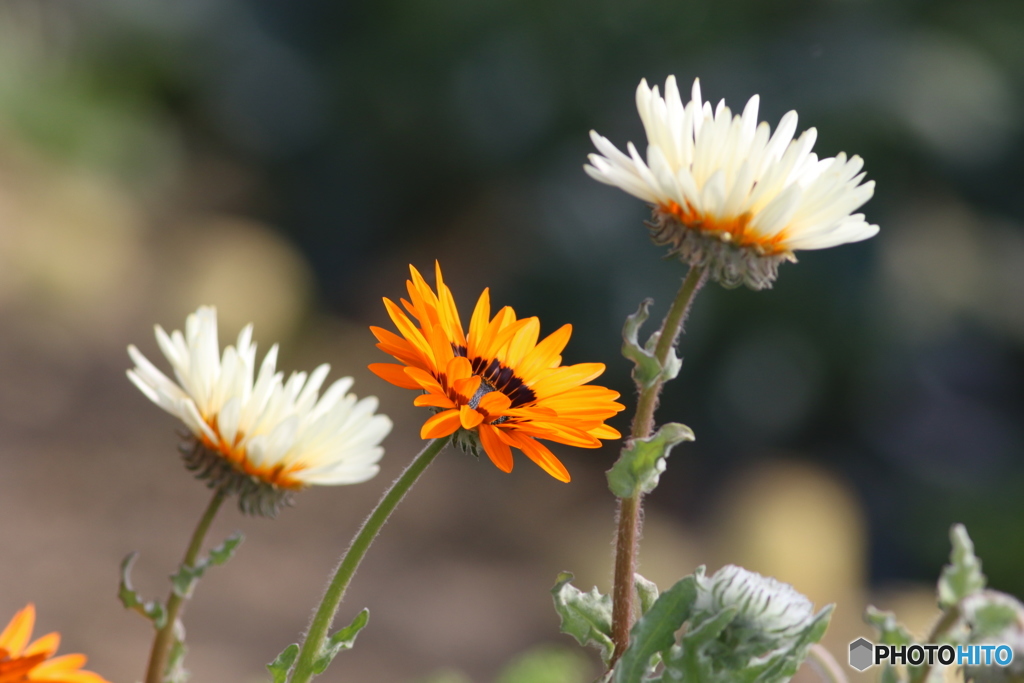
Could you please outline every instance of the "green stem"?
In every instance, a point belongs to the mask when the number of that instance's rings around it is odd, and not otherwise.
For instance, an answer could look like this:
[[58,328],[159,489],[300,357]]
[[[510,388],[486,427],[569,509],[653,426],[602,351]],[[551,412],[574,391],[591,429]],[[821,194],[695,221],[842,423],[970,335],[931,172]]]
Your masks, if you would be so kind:
[[[612,666],[629,645],[629,634],[634,618],[634,575],[636,571],[638,544],[642,515],[642,494],[638,493],[632,497],[619,499],[616,541],[616,552],[613,593],[612,639],[616,646],[611,662]],[[682,332],[683,326],[693,300],[706,278],[706,270],[698,267],[691,267],[679,290],[659,331],[659,336],[654,353],[659,363],[664,367]],[[648,438],[653,430],[655,412],[664,382],[659,379],[646,387],[638,386],[639,393],[636,413],[632,424],[631,439]]]
[[360,563],[385,522],[415,482],[448,442],[449,438],[432,439],[393,484],[364,523],[347,550],[323,596],[302,644],[290,681],[294,683],[307,683],[314,675],[313,667],[321,651],[330,627],[347,588]]
[[[162,628],[158,630],[152,648],[147,669],[146,683],[164,683],[168,659],[175,640],[176,624],[186,599],[172,590],[166,602],[166,622]],[[205,537],[226,495],[224,488],[217,488],[193,533],[190,543],[181,564],[188,567],[193,567],[200,551]]]

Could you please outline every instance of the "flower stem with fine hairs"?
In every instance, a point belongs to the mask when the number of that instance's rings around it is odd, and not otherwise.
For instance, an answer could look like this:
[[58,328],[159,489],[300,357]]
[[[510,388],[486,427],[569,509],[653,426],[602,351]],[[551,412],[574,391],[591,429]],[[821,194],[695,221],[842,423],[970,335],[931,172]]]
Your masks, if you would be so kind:
[[[629,645],[629,633],[633,623],[634,611],[634,579],[641,522],[642,494],[638,493],[631,497],[619,499],[618,519],[613,594],[612,638],[615,646],[611,664],[615,663]],[[664,367],[680,335],[694,297],[706,280],[707,272],[705,268],[691,267],[678,292],[662,325],[654,354],[659,363]],[[646,387],[640,386],[636,413],[632,422],[631,439],[642,439],[650,437],[653,430],[654,416],[664,381],[659,379]]]
[[415,482],[448,442],[450,438],[439,438],[430,441],[388,490],[363,524],[339,564],[323,596],[304,639],[291,678],[291,683],[307,683],[314,675],[313,667],[322,649],[330,627],[347,588],[359,565],[381,528]]
[[[166,604],[166,623],[157,632],[150,655],[145,683],[164,683],[169,656],[175,640],[176,624],[185,599],[172,589]],[[226,492],[222,487],[218,487],[194,530],[190,543],[182,561],[182,566],[193,567],[210,526],[226,496]]]

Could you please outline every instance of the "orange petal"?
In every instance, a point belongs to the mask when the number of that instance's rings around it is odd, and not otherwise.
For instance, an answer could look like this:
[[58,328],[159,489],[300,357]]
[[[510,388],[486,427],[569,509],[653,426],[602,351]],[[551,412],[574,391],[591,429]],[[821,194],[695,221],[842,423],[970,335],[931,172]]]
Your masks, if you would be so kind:
[[414,405],[418,407],[435,407],[445,409],[451,409],[456,407],[454,402],[450,400],[447,396],[440,394],[429,393],[418,396],[414,399]]
[[567,323],[536,345],[516,366],[517,375],[525,382],[529,382],[538,371],[550,368],[556,367],[561,360],[560,356],[571,336],[572,326]]
[[431,347],[421,332],[391,300],[384,298],[384,303],[389,315],[403,337],[422,353],[429,362],[433,360]]
[[572,479],[564,466],[545,445],[528,436],[517,434],[514,437],[514,445],[521,450],[534,462],[550,475],[560,481],[567,483]]
[[474,428],[482,422],[485,416],[468,405],[462,405],[460,408],[460,422],[463,428],[470,430]]
[[444,284],[441,269],[438,261],[435,261],[436,283],[438,294],[438,314],[441,324],[452,343],[465,347],[467,343],[451,290]]
[[621,438],[621,434],[619,431],[608,425],[602,424],[595,428],[588,430],[588,433],[593,436],[600,439],[617,439]]
[[414,388],[422,388],[430,393],[441,394],[446,394],[441,385],[434,376],[430,373],[415,367],[406,367],[404,373],[418,385]]
[[479,298],[473,312],[470,323],[469,336],[467,342],[467,355],[473,356],[478,355],[477,348],[479,346],[488,325],[490,316],[490,309],[489,288],[485,288]]
[[506,395],[499,391],[495,391],[485,394],[480,400],[478,406],[478,410],[484,411],[490,420],[499,416],[510,408],[511,404],[511,400]]
[[536,345],[540,330],[540,323],[537,317],[526,318],[527,323],[520,328],[510,341],[504,356],[504,364],[515,369],[523,359]]
[[482,380],[480,376],[474,376],[462,379],[456,380],[452,386],[455,392],[464,400],[468,402],[476,395]]
[[79,669],[87,663],[87,657],[83,654],[68,654],[49,659],[45,662],[37,666],[33,671],[33,678],[39,680],[47,680],[47,677],[57,680],[63,680],[63,678],[55,676],[58,672],[62,675],[67,672]]
[[553,396],[586,383],[594,379],[604,372],[606,366],[601,363],[583,363],[575,365],[562,367],[553,370],[538,380],[530,387],[539,398]]
[[447,335],[441,324],[435,324],[430,327],[426,334],[431,345],[435,366],[439,369],[444,368],[451,360],[455,356],[450,339]]
[[460,411],[452,409],[434,415],[427,420],[421,429],[421,438],[426,439],[439,438],[448,436],[455,432],[460,426]]
[[0,648],[6,650],[11,658],[19,657],[30,639],[35,620],[35,611],[34,604],[29,603],[26,607],[16,613],[4,630],[0,635]]
[[516,423],[516,429],[528,435],[573,446],[584,448],[598,448],[602,445],[600,441],[586,432],[570,426],[553,422],[529,421],[531,422]]
[[462,356],[456,356],[449,361],[445,368],[445,372],[449,385],[453,385],[456,380],[468,378],[472,376],[472,365],[468,359]]
[[373,363],[368,366],[368,369],[382,379],[397,386],[408,389],[421,389],[420,385],[409,377],[405,372],[406,366],[384,363]]
[[478,428],[478,432],[481,442],[487,454],[495,466],[502,471],[508,473],[512,471],[513,467],[513,461],[511,449],[498,435],[496,429],[487,424],[481,424]]
[[43,654],[47,657],[51,657],[58,649],[60,642],[60,635],[56,632],[52,632],[41,637],[32,642],[24,651],[23,656],[30,656],[36,654]]
[[[510,322],[501,325],[499,329],[493,322],[485,336],[487,344],[481,348],[479,355],[486,358],[496,358],[514,336],[522,329],[530,324],[530,318],[515,321],[515,315],[511,308],[505,307],[502,311],[509,311]],[[499,315],[494,318],[496,322],[501,315],[499,311]]]

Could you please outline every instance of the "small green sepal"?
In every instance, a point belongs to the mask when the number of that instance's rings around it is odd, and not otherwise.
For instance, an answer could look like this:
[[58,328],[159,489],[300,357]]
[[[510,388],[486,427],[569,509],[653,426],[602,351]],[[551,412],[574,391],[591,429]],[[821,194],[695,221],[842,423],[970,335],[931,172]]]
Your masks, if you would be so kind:
[[152,622],[157,631],[161,629],[166,625],[167,617],[165,607],[162,603],[155,601],[143,601],[139,593],[133,589],[130,578],[131,569],[138,556],[138,552],[130,552],[121,563],[121,575],[118,596],[123,606],[127,609],[134,610]]
[[589,593],[582,592],[570,583],[574,577],[570,572],[561,572],[557,578],[557,582],[551,591],[554,599],[555,608],[561,618],[560,631],[572,636],[583,646],[592,645],[600,650],[603,661],[607,664],[614,651],[614,644],[611,637],[612,609],[611,597],[600,593],[595,586]]
[[685,425],[678,423],[667,423],[659,428],[653,436],[643,439],[631,439],[614,465],[606,474],[611,492],[619,498],[630,498],[640,493],[649,493],[657,486],[660,476],[666,467],[666,459],[674,446],[684,441],[693,441],[695,437],[693,431]]
[[322,674],[328,667],[338,653],[343,650],[352,649],[358,634],[368,623],[369,615],[369,610],[364,608],[355,618],[351,624],[332,635],[324,644],[312,667],[315,675]]
[[272,683],[285,683],[289,673],[295,662],[299,653],[299,645],[294,643],[285,648],[275,659],[274,661],[266,665],[267,670],[269,671],[272,677]]

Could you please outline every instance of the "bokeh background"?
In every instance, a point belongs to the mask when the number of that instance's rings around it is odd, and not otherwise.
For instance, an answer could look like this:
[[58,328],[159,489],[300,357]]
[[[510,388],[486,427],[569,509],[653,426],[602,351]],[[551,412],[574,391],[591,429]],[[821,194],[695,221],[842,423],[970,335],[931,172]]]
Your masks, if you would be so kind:
[[[1024,594],[1024,191],[1024,5],[1016,0],[597,0],[380,0],[373,2],[234,0],[2,0],[0,21],[0,622],[31,599],[40,608],[40,630],[62,630],[66,651],[86,651],[92,667],[117,683],[141,678],[150,637],[148,624],[116,603],[117,563],[139,549],[134,583],[148,597],[160,597],[208,493],[179,466],[174,423],[125,380],[128,342],[158,360],[151,325],[178,328],[199,304],[218,305],[224,344],[251,320],[264,350],[279,341],[286,371],[332,362],[332,376],[354,375],[358,395],[375,394],[396,423],[380,477],[362,486],[309,491],[273,522],[224,512],[210,538],[241,528],[248,537],[233,562],[208,574],[185,616],[194,681],[262,681],[264,664],[297,638],[332,566],[363,516],[415,450],[421,419],[408,394],[369,375],[365,364],[382,359],[366,326],[387,324],[380,296],[400,296],[409,262],[427,270],[439,258],[465,315],[482,287],[523,315],[540,315],[545,331],[574,324],[567,362],[606,361],[605,382],[630,396],[629,366],[618,354],[621,320],[649,295],[662,315],[684,272],[646,241],[643,204],[581,172],[593,127],[620,144],[645,141],[632,100],[637,81],[701,77],[705,98],[740,107],[760,92],[762,117],[774,124],[790,108],[819,130],[818,154],[859,153],[878,189],[865,211],[882,233],[866,243],[800,255],[769,292],[705,288],[696,303],[682,347],[684,371],[666,390],[659,417],[693,426],[698,440],[678,449],[648,506],[642,572],[665,586],[698,566],[735,562],[791,582],[819,603],[839,603],[827,643],[842,661],[867,601],[894,608],[918,631],[933,617],[931,587],[948,552],[947,527],[966,522],[996,589]],[[456,452],[444,454],[389,524],[354,582],[340,619],[370,606],[371,624],[323,681],[414,682],[447,670],[446,680],[490,682],[508,659],[541,644],[565,645],[547,592],[559,570],[572,569],[582,587],[609,587],[614,504],[602,477],[616,455],[614,446],[598,451],[559,450],[575,479],[563,486],[522,458],[511,476]]]

